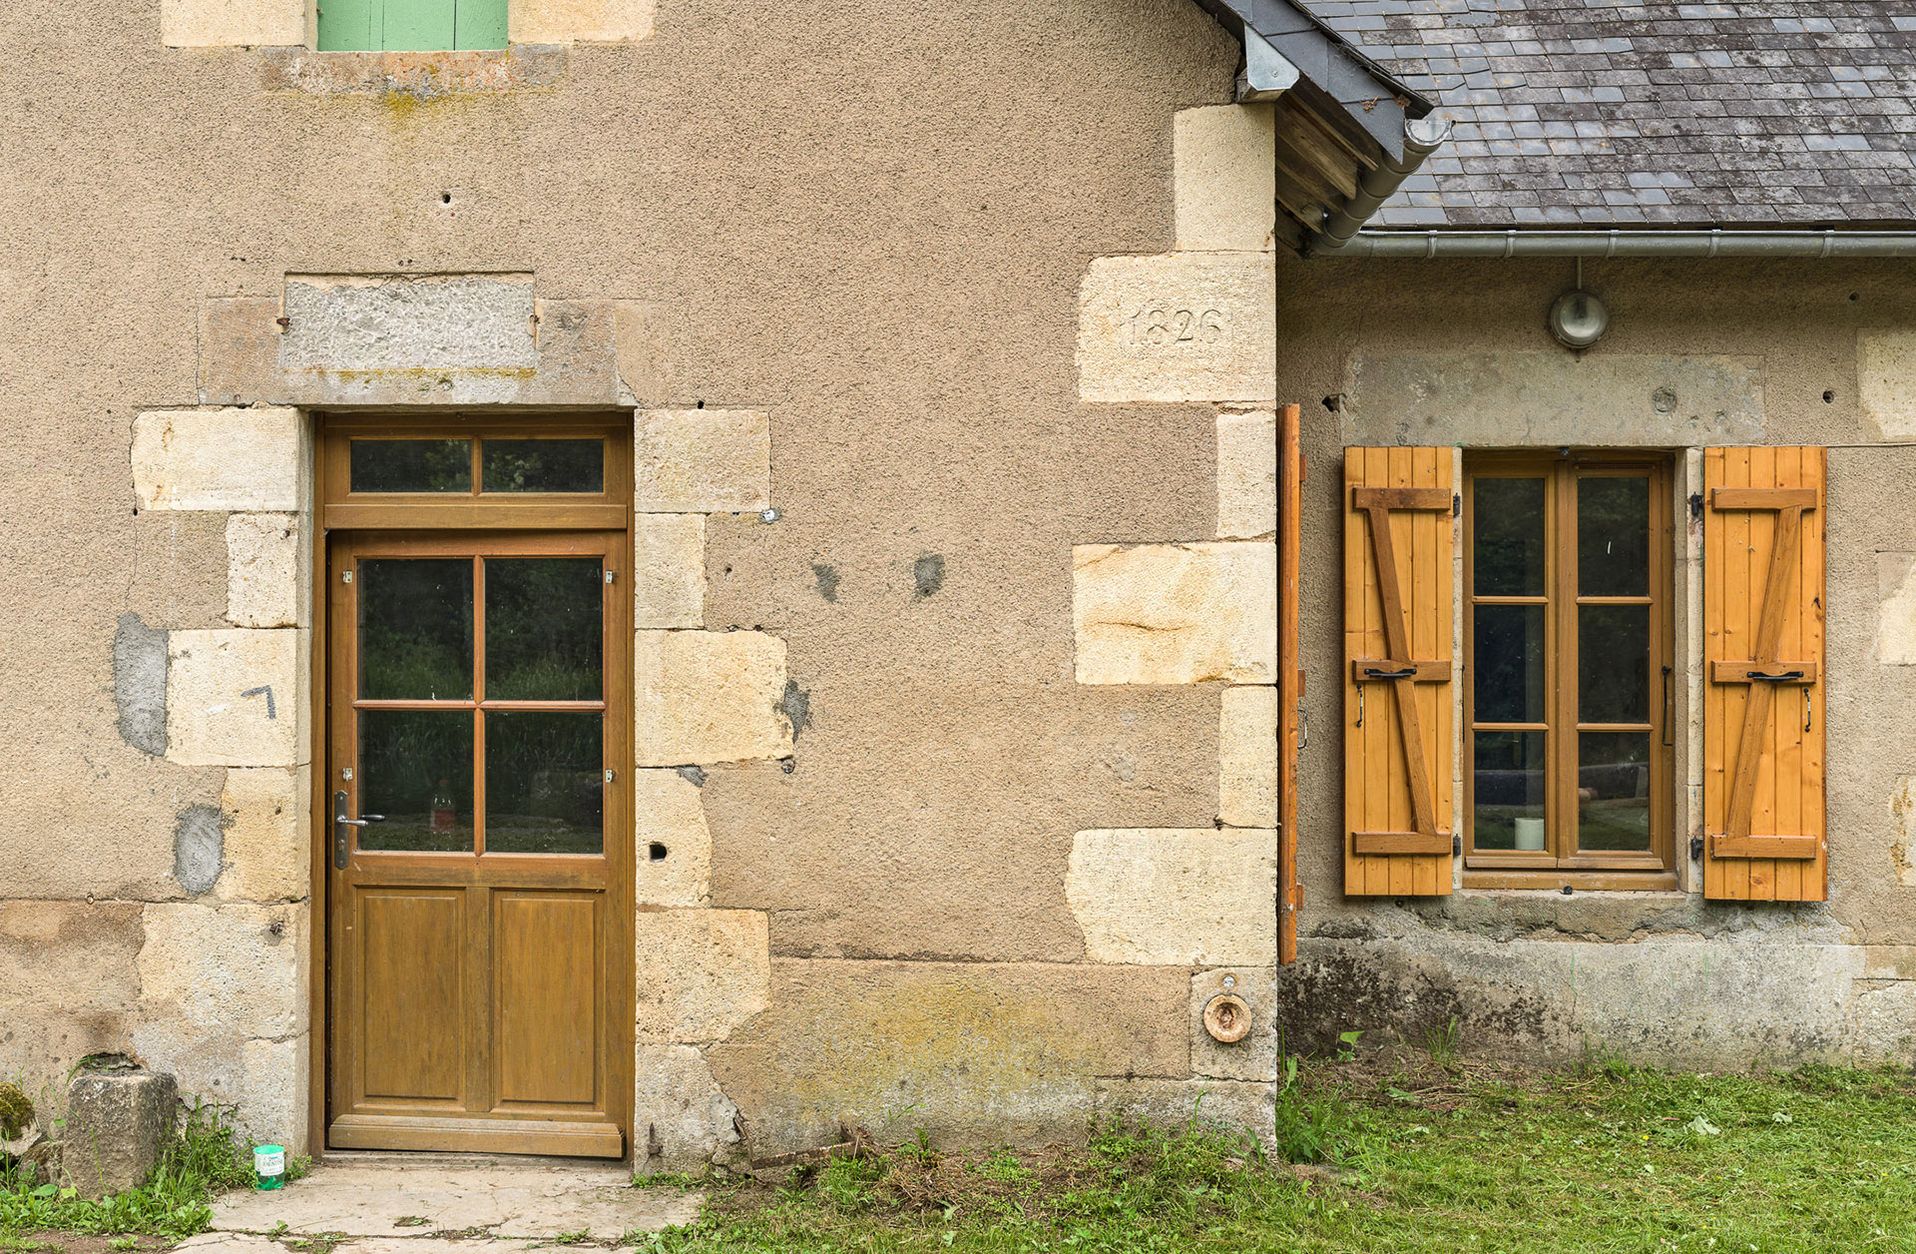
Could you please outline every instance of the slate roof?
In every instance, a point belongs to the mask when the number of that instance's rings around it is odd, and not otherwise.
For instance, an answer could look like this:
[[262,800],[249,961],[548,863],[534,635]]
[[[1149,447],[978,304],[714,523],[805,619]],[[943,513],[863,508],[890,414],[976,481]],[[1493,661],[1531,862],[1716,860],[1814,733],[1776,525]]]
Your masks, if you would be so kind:
[[1728,3],[1645,2],[1641,0],[1304,0],[1304,7],[1392,74],[1435,101],[1455,132],[1370,222],[1371,228],[1893,226],[1916,223],[1916,8],[1912,0],[1740,0]]

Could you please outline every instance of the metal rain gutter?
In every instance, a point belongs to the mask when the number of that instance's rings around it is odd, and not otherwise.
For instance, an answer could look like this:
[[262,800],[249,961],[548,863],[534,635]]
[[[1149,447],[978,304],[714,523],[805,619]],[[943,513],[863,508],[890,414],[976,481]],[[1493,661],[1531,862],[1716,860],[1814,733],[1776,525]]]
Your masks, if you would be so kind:
[[1403,155],[1395,158],[1387,154],[1383,163],[1362,175],[1356,193],[1335,212],[1327,216],[1306,246],[1309,253],[1325,252],[1340,255],[1360,237],[1360,228],[1373,215],[1450,135],[1450,124],[1431,118],[1405,120]]
[[1340,242],[1324,237],[1313,238],[1308,256],[1406,259],[1566,257],[1607,258],[1916,258],[1916,230],[1517,230],[1359,231]]

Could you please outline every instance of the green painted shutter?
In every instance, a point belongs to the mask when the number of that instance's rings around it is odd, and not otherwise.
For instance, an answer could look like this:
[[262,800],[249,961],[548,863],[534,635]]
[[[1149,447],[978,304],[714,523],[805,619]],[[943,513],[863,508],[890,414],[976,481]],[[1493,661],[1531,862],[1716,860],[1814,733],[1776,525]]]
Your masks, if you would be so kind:
[[323,51],[362,51],[377,49],[377,23],[381,0],[318,0],[318,50]]
[[502,48],[507,44],[507,0],[319,0],[318,43],[320,51],[423,51]]
[[459,49],[480,49],[503,48],[508,44],[507,0],[456,0],[455,47]]

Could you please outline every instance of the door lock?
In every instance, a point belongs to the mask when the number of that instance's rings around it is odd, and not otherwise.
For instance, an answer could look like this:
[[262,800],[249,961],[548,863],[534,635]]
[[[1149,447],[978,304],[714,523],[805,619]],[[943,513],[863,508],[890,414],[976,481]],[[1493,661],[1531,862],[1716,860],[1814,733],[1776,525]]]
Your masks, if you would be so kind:
[[336,870],[345,870],[348,866],[350,850],[350,828],[361,828],[386,820],[384,815],[368,814],[356,819],[347,816],[348,795],[344,790],[335,792],[335,802],[333,854],[333,865]]

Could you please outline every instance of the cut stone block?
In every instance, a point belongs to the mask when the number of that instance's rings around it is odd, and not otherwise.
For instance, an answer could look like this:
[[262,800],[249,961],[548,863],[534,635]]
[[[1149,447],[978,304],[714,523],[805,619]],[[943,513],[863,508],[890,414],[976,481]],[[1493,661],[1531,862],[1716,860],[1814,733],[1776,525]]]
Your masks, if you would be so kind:
[[635,626],[641,629],[692,628],[702,626],[705,585],[704,551],[705,543],[705,520],[703,514],[661,514],[639,513],[634,516],[635,560],[634,564]]
[[1070,855],[1066,885],[1067,901],[1085,936],[1086,957],[1091,962],[1196,966],[1272,966],[1276,959],[1276,832],[1256,829],[1122,829],[1078,832]]
[[307,767],[288,768],[235,768],[227,770],[221,805],[227,826],[224,841],[226,866],[215,888],[221,900],[268,902],[303,900],[309,895],[310,871],[309,773]]
[[[1275,987],[1276,974],[1274,968],[1215,968],[1195,973],[1191,982],[1192,1073],[1200,1077],[1254,1081],[1273,1081],[1277,1078],[1278,1052]],[[1205,1008],[1220,995],[1234,995],[1248,1004],[1251,1014],[1250,1031],[1240,1040],[1229,1044],[1214,1039],[1202,1022]]]
[[1177,250],[1257,250],[1273,249],[1276,206],[1274,105],[1241,104],[1203,107],[1179,111],[1174,118],[1174,197]]
[[[304,905],[255,906],[230,904],[152,903],[143,910],[145,939],[138,956],[142,1032],[151,1030],[153,1042],[195,1043],[212,1033],[227,1041],[233,1038],[286,1039],[306,1029],[307,997],[303,976],[308,912]],[[142,1047],[142,1054],[152,1059],[157,1050]]]
[[709,902],[711,839],[698,786],[673,770],[647,769],[634,772],[635,790],[637,869],[637,903],[642,906],[702,906]]
[[228,517],[226,531],[228,558],[228,621],[240,627],[269,628],[309,625],[307,609],[307,582],[303,572],[304,534],[299,515],[287,513],[237,513]]
[[1878,552],[1877,556],[1880,605],[1876,637],[1876,658],[1883,665],[1916,666],[1916,553]]
[[1179,545],[1087,545],[1074,547],[1074,616],[1077,680],[1087,684],[1190,684],[1219,680],[1242,684],[1267,684],[1276,681],[1276,545],[1256,542],[1205,542]]
[[297,629],[176,631],[168,636],[167,726],[166,757],[172,761],[188,765],[291,766],[299,763],[305,707],[305,633]]
[[639,631],[635,647],[636,695],[636,763],[643,767],[705,765],[790,756],[793,728],[779,706],[787,681],[785,641],[761,632]]
[[1864,417],[1873,423],[1884,440],[1916,439],[1916,331],[1897,328],[1860,331],[1857,339],[1859,396]]
[[771,505],[769,415],[761,410],[702,410],[660,410],[640,412],[635,422],[636,508],[641,513],[757,512]]
[[722,1092],[707,1062],[698,1049],[684,1045],[638,1043],[635,1066],[636,1093],[632,1160],[643,1175],[668,1171],[699,1171],[712,1163],[741,1162],[744,1157],[737,1106]]
[[1278,694],[1275,687],[1245,686],[1225,689],[1221,703],[1220,725],[1219,820],[1227,826],[1273,828],[1277,825],[1278,752],[1277,747]]
[[80,1070],[69,1085],[63,1134],[62,1169],[70,1185],[87,1198],[96,1199],[136,1188],[147,1180],[174,1134],[179,1114],[179,1094],[172,1075],[151,1073],[129,1063]]
[[1143,1121],[1157,1128],[1179,1128],[1193,1122],[1222,1130],[1251,1134],[1268,1147],[1274,1142],[1274,1083],[1207,1079],[1184,1080],[1128,1078],[1101,1080],[1097,1096],[1097,1110],[1101,1118]]
[[299,414],[291,409],[158,410],[137,415],[133,428],[132,465],[137,502],[141,509],[229,511],[296,511],[300,508],[304,461],[304,430]]
[[523,274],[457,275],[291,276],[283,288],[286,328],[279,347],[279,363],[287,369],[344,372],[472,369],[534,372],[540,363],[534,332],[534,293],[532,276]]
[[1095,402],[1269,402],[1275,400],[1276,304],[1274,253],[1192,253],[1155,256],[1094,258],[1080,289],[1078,356],[1080,398]]
[[301,0],[161,0],[161,39],[164,46],[176,48],[230,46],[292,46],[307,42],[307,5]]
[[640,1039],[677,1043],[708,1043],[726,1039],[737,1026],[766,1008],[770,963],[767,915],[756,910],[641,910],[636,917],[637,963],[637,1028]]
[[652,34],[656,0],[514,0],[509,9],[509,37],[511,42],[531,44],[580,42],[639,42]]
[[1255,538],[1275,535],[1277,527],[1277,471],[1276,416],[1272,410],[1222,412],[1217,419],[1217,455],[1218,535],[1222,538]]

